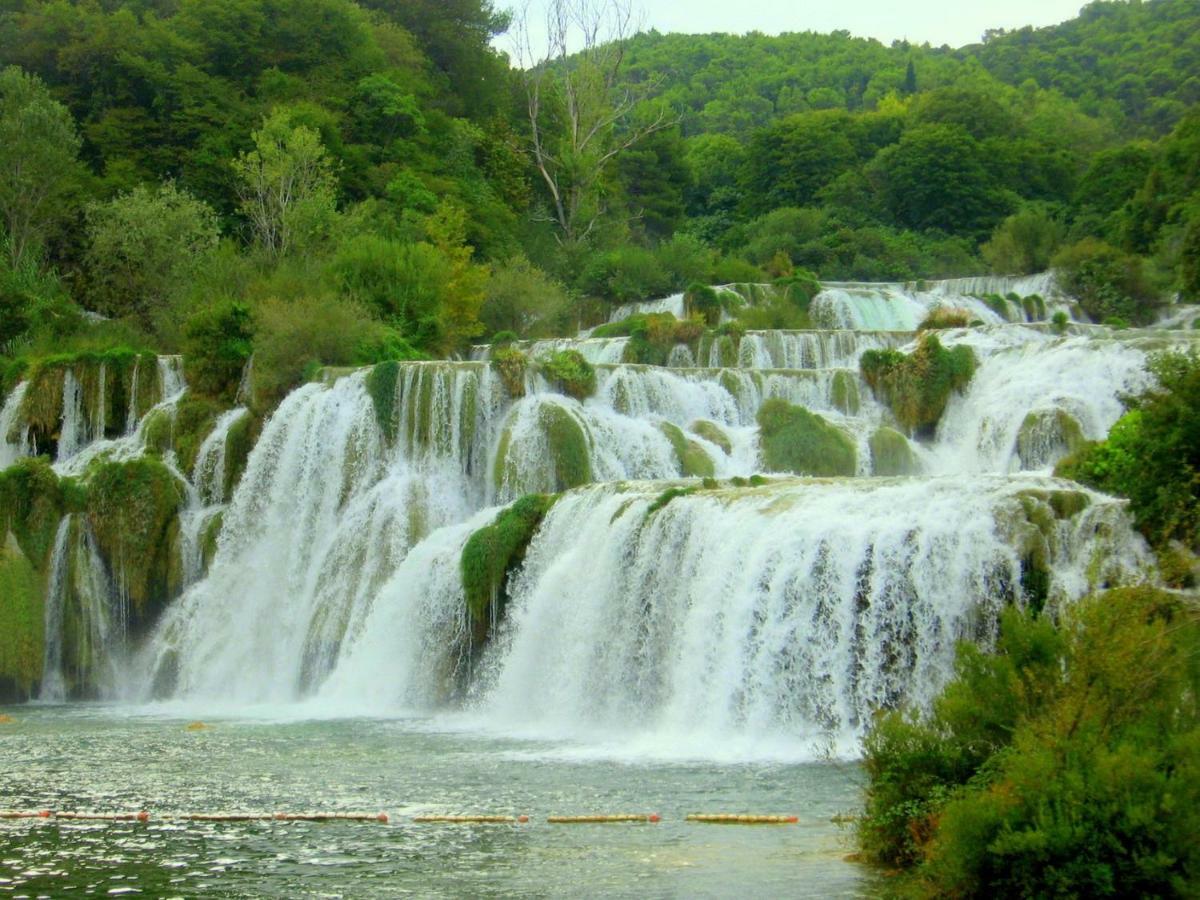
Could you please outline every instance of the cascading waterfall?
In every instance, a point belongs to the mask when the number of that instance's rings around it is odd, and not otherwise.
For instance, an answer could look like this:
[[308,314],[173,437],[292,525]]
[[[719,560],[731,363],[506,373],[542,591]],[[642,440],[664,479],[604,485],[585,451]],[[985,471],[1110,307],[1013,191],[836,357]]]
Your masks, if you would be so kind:
[[128,632],[128,602],[110,581],[90,527],[80,514],[63,517],[56,533],[49,566],[49,580],[45,610],[45,648],[41,700],[60,701],[66,698],[74,686],[91,685],[103,692],[112,691],[121,664]]
[[[1101,438],[1123,410],[1119,397],[1150,384],[1143,363],[1153,350],[1196,343],[1192,334],[1004,324],[941,332],[944,345],[970,344],[979,366],[964,394],[952,398],[935,435],[909,439],[926,476],[897,479],[772,479],[757,487],[712,486],[662,502],[668,488],[699,488],[698,469],[723,479],[762,471],[755,417],[765,400],[777,397],[815,412],[854,439],[860,476],[871,475],[870,436],[896,421],[860,379],[857,363],[866,349],[914,349],[912,326],[933,305],[968,293],[1037,290],[1050,303],[1066,303],[1049,282],[989,281],[845,288],[853,330],[748,333],[734,354],[705,347],[700,360],[726,363],[699,369],[678,352],[673,369],[621,364],[625,338],[517,344],[528,354],[580,348],[597,366],[597,393],[582,402],[557,392],[531,370],[522,397],[512,398],[478,347],[471,362],[405,363],[307,385],[288,396],[266,425],[232,497],[223,495],[225,436],[243,412],[226,412],[200,449],[181,529],[189,588],[166,612],[124,675],[126,696],[201,698],[239,703],[310,702],[343,711],[443,710],[463,703],[467,719],[485,729],[594,741],[602,733],[662,755],[747,757],[829,740],[843,750],[879,705],[928,701],[949,674],[955,640],[992,637],[1004,602],[1068,603],[1099,584],[1144,578],[1150,562],[1120,503],[1045,474],[1076,440]],[[574,485],[554,505],[508,584],[508,607],[487,645],[477,646],[464,606],[459,558],[470,535],[496,518],[498,507],[530,491],[555,492]],[[207,573],[199,578],[199,537],[218,513],[224,520]],[[884,294],[907,302],[904,322],[872,322]],[[1035,597],[1025,578],[1035,568],[1049,588]]]

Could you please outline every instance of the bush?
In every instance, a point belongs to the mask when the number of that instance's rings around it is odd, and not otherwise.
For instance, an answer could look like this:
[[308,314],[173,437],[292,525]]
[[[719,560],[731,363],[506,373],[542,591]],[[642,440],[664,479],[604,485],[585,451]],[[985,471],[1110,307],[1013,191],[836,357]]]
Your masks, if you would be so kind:
[[373,338],[380,336],[381,326],[358,304],[329,297],[307,296],[293,301],[269,300],[259,305],[254,314],[255,328],[253,376],[253,404],[259,411],[273,408],[289,390],[302,383],[315,368],[324,365],[352,365],[368,362],[360,357],[363,346],[370,346]]
[[1088,445],[1059,464],[1055,474],[1073,479],[1106,492],[1128,497],[1136,525],[1152,543],[1161,546],[1173,538],[1200,548],[1200,410],[1195,403],[1200,394],[1200,354],[1167,353],[1154,358],[1150,364],[1159,386],[1130,401],[1133,408],[1112,427],[1106,440]]
[[193,392],[232,403],[235,399],[245,366],[253,351],[253,321],[249,308],[240,302],[232,301],[211,306],[196,313],[186,324],[183,349],[186,372],[190,388]]
[[720,298],[714,288],[694,281],[687,289],[684,296],[685,308],[691,313],[700,315],[708,325],[715,326],[719,321],[722,309]]
[[538,369],[544,378],[569,395],[581,401],[594,394],[596,387],[596,379],[595,370],[577,350],[563,350],[554,352],[540,358],[537,362]]
[[526,337],[546,337],[561,334],[570,330],[574,304],[565,287],[522,257],[517,257],[495,267],[487,284],[480,318],[488,330],[512,332]]
[[1145,325],[1153,320],[1162,301],[1145,272],[1142,260],[1092,238],[1088,238],[1060,251],[1053,259],[1053,265],[1064,288],[1078,300],[1083,311],[1094,321],[1100,322],[1113,317]]
[[931,309],[916,329],[920,331],[966,327],[971,319],[967,310],[961,308],[937,306]]
[[1195,699],[1200,688],[1200,615],[1179,597],[1146,588],[1130,588],[1096,596],[1067,611],[1060,630],[1044,619],[1010,609],[1003,614],[997,652],[990,656],[970,644],[960,647],[955,676],[927,713],[891,712],[875,722],[864,743],[864,767],[868,776],[866,812],[858,827],[863,853],[872,861],[909,868],[912,892],[936,896],[1177,896],[1194,894],[1200,870],[1200,738]]
[[976,365],[974,355],[969,347],[961,346],[945,349],[934,334],[926,334],[910,356],[896,350],[868,350],[860,358],[860,368],[864,378],[878,398],[890,406],[899,424],[910,432],[933,433],[953,391],[963,391],[973,375]]
[[1065,237],[1066,230],[1060,221],[1043,209],[1034,207],[1023,210],[1008,217],[995,228],[989,241],[982,245],[981,253],[993,272],[1004,275],[1022,275],[1045,271],[1049,266],[1053,255]]
[[515,399],[525,396],[525,377],[528,366],[528,358],[523,352],[514,347],[503,347],[493,351],[491,358],[492,365],[498,374],[510,396]]

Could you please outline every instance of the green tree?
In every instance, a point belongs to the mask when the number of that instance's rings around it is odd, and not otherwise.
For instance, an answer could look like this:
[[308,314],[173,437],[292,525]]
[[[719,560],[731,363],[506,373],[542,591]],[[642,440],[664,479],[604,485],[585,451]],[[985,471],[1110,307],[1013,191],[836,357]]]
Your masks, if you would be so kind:
[[990,240],[981,246],[981,253],[993,271],[1000,274],[1027,274],[1044,271],[1049,267],[1052,258],[1065,236],[1065,228],[1060,221],[1043,209],[1036,207],[1029,207],[1006,218],[994,231]]
[[148,327],[178,284],[194,275],[219,242],[219,228],[216,213],[202,201],[169,182],[154,188],[141,185],[106,202],[90,204],[87,208],[89,294],[97,310],[113,316],[134,316]]
[[307,126],[295,124],[289,110],[279,109],[263,120],[262,127],[252,134],[255,149],[239,155],[232,165],[237,179],[242,212],[249,222],[255,242],[271,257],[276,258],[309,248],[327,236],[336,217],[337,186],[332,164],[317,132]]
[[[674,125],[675,119],[666,106],[658,105],[648,116],[633,117],[639,95],[632,86],[618,84],[632,21],[632,5],[626,0],[550,0],[547,13],[547,50],[543,55],[534,51],[528,40],[528,23],[523,23],[526,100],[533,163],[550,198],[549,220],[555,225],[557,239],[568,246],[587,239],[606,210],[603,193],[604,181],[620,155],[655,132]],[[569,52],[579,41],[583,49]]]
[[53,228],[72,214],[71,198],[78,185],[81,170],[77,160],[80,142],[73,119],[66,108],[54,100],[41,80],[12,65],[0,72],[0,217],[3,223],[10,263],[15,270],[28,259],[36,257]]
[[869,166],[870,173],[880,185],[890,212],[900,225],[918,230],[936,229],[952,234],[964,234],[979,237],[986,235],[1011,206],[1011,202],[988,173],[985,154],[977,141],[961,127],[950,125],[926,125],[909,129],[897,144],[881,150]]

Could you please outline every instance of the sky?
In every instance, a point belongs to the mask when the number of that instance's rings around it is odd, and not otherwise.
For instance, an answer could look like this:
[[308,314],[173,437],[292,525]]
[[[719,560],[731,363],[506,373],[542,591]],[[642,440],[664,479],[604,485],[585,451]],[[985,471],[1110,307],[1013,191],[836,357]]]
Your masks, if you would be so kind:
[[[812,31],[824,33],[843,28],[855,36],[875,37],[886,44],[902,39],[939,46],[946,43],[954,47],[979,42],[985,29],[1052,25],[1074,17],[1087,0],[957,0],[953,3],[940,0],[791,0],[636,0],[643,13],[643,28],[667,32],[705,33],[710,32],[742,33],[757,30],[771,35],[786,31]],[[529,0],[531,23],[541,24],[546,0]],[[513,8],[518,15],[527,0],[500,1],[495,6]],[[511,39],[503,36],[495,43],[502,51],[511,52]],[[537,47],[537,28],[530,27]]]

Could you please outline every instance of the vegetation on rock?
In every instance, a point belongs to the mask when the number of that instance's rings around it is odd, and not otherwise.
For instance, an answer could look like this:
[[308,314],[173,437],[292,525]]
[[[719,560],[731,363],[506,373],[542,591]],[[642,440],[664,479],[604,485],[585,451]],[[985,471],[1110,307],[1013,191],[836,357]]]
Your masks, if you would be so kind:
[[944,348],[935,334],[926,334],[920,341],[915,351],[908,355],[896,350],[868,350],[861,357],[860,366],[864,378],[878,398],[892,409],[898,423],[911,433],[931,433],[935,428],[953,392],[963,390],[974,374],[975,358],[970,348],[962,345],[950,349]]
[[474,532],[464,545],[461,555],[461,569],[467,612],[477,634],[486,634],[488,626],[503,615],[507,599],[506,587],[509,576],[522,562],[527,548],[546,514],[557,499],[556,495],[530,494],[519,499],[500,512],[491,524]]
[[820,416],[780,399],[769,399],[762,404],[757,415],[763,460],[770,471],[819,476],[854,476],[857,468],[855,444],[849,436]]

